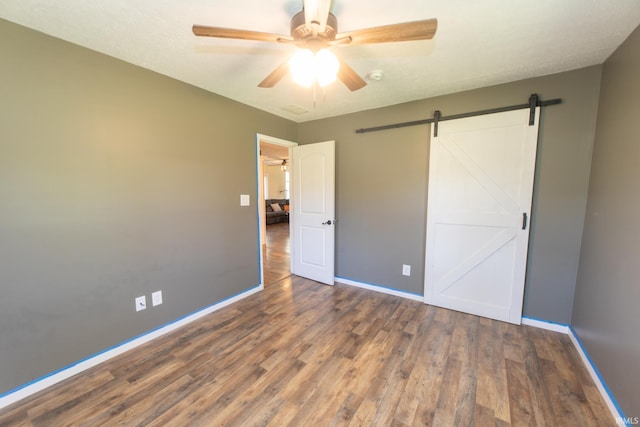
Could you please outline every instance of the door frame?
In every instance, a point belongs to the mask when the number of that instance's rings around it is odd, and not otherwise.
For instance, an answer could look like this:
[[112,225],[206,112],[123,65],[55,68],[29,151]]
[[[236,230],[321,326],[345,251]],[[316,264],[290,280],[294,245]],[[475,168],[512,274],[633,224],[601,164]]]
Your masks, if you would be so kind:
[[[266,229],[264,191],[264,174],[261,156],[260,155],[260,146],[261,142],[287,147],[289,148],[298,146],[297,142],[287,140],[258,133],[256,133],[256,177],[257,195],[256,199],[258,220],[258,240],[259,262],[259,266],[260,286],[264,286],[264,270],[263,233]],[[290,192],[289,196],[291,201],[293,194]],[[291,225],[288,226],[291,230]]]

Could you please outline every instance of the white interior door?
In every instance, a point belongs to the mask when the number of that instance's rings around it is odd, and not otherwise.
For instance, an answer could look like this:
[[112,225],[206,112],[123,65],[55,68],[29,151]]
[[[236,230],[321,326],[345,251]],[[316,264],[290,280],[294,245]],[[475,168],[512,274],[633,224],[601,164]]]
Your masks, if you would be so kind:
[[334,285],[335,207],[335,146],[334,141],[325,142],[298,146],[290,149],[290,156],[292,168],[290,183],[292,192],[290,221],[291,225],[291,273],[330,285]]
[[425,302],[430,304],[517,324],[521,322],[528,240],[539,118],[539,107],[535,117],[535,125],[529,126],[529,109],[440,122],[437,136],[431,136],[425,274]]

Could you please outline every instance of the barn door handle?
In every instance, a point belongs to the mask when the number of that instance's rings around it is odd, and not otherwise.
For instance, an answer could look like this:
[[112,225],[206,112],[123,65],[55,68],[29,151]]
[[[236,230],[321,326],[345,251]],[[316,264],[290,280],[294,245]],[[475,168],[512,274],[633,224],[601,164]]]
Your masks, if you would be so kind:
[[322,223],[322,225],[332,225],[333,221],[332,223],[332,220],[327,220],[327,221]]
[[527,225],[527,213],[525,212],[523,212],[522,223],[522,230],[525,230]]

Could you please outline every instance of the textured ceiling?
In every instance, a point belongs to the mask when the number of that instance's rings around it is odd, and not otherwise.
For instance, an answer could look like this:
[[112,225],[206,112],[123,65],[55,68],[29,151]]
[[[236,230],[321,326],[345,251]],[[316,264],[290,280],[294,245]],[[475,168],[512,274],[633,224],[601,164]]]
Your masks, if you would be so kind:
[[[254,30],[289,35],[289,19],[302,8],[302,0],[58,0],[1,0],[0,17],[163,74],[283,117],[300,122],[569,70],[602,63],[640,23],[640,0],[458,0],[442,1],[420,0],[334,0],[332,10],[338,18],[339,31],[431,18],[438,18],[438,30],[433,40],[335,48],[334,52],[364,77],[373,70],[382,70],[384,77],[355,92],[349,92],[339,81],[315,95],[311,89],[298,88],[288,76],[272,89],[258,89],[257,84],[296,49],[292,46],[258,42],[194,37],[190,26],[197,24]],[[304,112],[287,111],[291,106]]]

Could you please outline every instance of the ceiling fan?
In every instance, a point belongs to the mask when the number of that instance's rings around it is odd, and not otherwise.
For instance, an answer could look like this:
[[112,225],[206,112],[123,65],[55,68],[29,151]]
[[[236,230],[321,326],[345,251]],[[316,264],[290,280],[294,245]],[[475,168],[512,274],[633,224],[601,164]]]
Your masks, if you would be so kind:
[[[253,31],[198,25],[193,25],[192,30],[196,36],[200,36],[237,39],[292,44],[316,54],[321,52],[325,52],[327,48],[340,45],[356,45],[432,39],[437,29],[437,19],[431,19],[387,25],[351,31],[343,33],[338,33],[337,19],[330,11],[331,0],[303,0],[303,10],[291,18],[290,36]],[[352,92],[365,86],[366,82],[348,65],[344,62],[336,59],[337,74],[333,74]],[[289,71],[289,59],[281,64],[262,81],[257,86],[264,88],[274,87]]]

